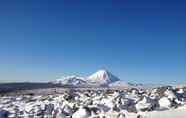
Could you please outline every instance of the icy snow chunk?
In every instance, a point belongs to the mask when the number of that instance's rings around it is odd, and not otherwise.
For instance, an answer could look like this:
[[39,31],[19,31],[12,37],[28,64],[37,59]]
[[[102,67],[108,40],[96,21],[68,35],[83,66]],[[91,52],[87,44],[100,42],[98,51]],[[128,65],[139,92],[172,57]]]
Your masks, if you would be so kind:
[[72,118],[87,118],[91,115],[90,112],[89,112],[84,108],[81,106],[80,106],[78,111],[75,112],[72,116]]
[[166,97],[162,97],[159,101],[159,103],[160,107],[164,107],[167,108],[171,107],[172,104],[170,100]]
[[152,110],[152,109],[154,105],[154,101],[148,97],[143,97],[143,99],[136,104],[136,108],[137,110],[146,111]]
[[176,96],[172,90],[166,90],[164,94],[166,95],[164,96],[167,96],[172,102],[174,98],[175,100]]
[[183,94],[184,92],[184,90],[182,89],[180,89],[176,91],[178,94]]

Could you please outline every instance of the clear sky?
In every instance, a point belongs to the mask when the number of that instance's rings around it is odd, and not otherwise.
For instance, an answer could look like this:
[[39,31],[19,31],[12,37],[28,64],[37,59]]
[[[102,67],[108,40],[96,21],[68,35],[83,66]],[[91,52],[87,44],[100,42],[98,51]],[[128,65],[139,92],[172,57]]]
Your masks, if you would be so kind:
[[123,80],[130,82],[153,83],[186,83],[186,0],[0,0],[0,82],[35,81],[45,81],[52,80],[65,75],[77,74],[85,77],[93,73],[99,69],[105,68]]

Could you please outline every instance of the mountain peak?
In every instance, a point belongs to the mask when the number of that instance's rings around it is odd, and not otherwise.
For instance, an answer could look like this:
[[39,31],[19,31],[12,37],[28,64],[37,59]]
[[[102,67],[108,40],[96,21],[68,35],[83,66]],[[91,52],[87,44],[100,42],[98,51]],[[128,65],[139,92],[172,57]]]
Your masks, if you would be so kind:
[[95,73],[89,76],[87,79],[92,82],[98,82],[104,84],[108,84],[113,82],[121,80],[119,78],[115,76],[107,70],[103,69],[105,70],[102,69],[100,70],[99,70]]
[[105,74],[109,72],[105,69],[101,69],[96,72],[97,73],[101,73]]

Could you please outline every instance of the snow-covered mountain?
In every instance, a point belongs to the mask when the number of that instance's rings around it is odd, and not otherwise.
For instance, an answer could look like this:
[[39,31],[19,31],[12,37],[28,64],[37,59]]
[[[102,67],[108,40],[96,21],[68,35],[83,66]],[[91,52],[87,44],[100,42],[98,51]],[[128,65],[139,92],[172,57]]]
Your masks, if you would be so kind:
[[143,88],[146,86],[142,84],[127,83],[122,80],[121,80],[110,72],[106,70],[98,70],[98,71],[94,73],[86,78],[85,78],[78,76],[75,75],[63,77],[59,79],[58,79],[54,82],[52,83],[58,84],[70,86],[83,87],[96,87],[94,86],[98,87],[100,86],[117,87],[123,87],[134,88],[132,87],[137,88]]
[[63,77],[61,78],[56,80],[54,83],[57,84],[65,85],[74,86],[83,86],[87,84],[86,80],[82,77],[74,75],[70,76]]
[[117,77],[113,75],[113,74],[106,70],[101,70],[97,71],[97,72],[93,74],[88,77],[87,76],[87,81],[90,83],[103,84],[101,85],[106,84],[108,84],[106,85],[113,83],[117,81],[119,81],[121,80]]

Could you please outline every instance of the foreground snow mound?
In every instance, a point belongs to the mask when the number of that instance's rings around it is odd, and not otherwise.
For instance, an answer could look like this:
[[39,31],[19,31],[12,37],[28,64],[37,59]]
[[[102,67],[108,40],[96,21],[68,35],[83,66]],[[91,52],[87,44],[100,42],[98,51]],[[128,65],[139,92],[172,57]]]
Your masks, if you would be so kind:
[[117,77],[113,75],[113,74],[106,70],[100,70],[95,73],[89,76],[87,79],[90,83],[105,84],[109,84],[113,83],[117,81],[119,81],[121,80]]
[[149,97],[145,97],[147,96],[143,97],[143,99],[139,101],[136,105],[136,109],[139,111],[150,111],[154,109],[155,105],[155,101],[154,101]]
[[171,101],[166,97],[162,97],[159,101],[159,103],[160,107],[167,108],[171,107],[172,105]]

